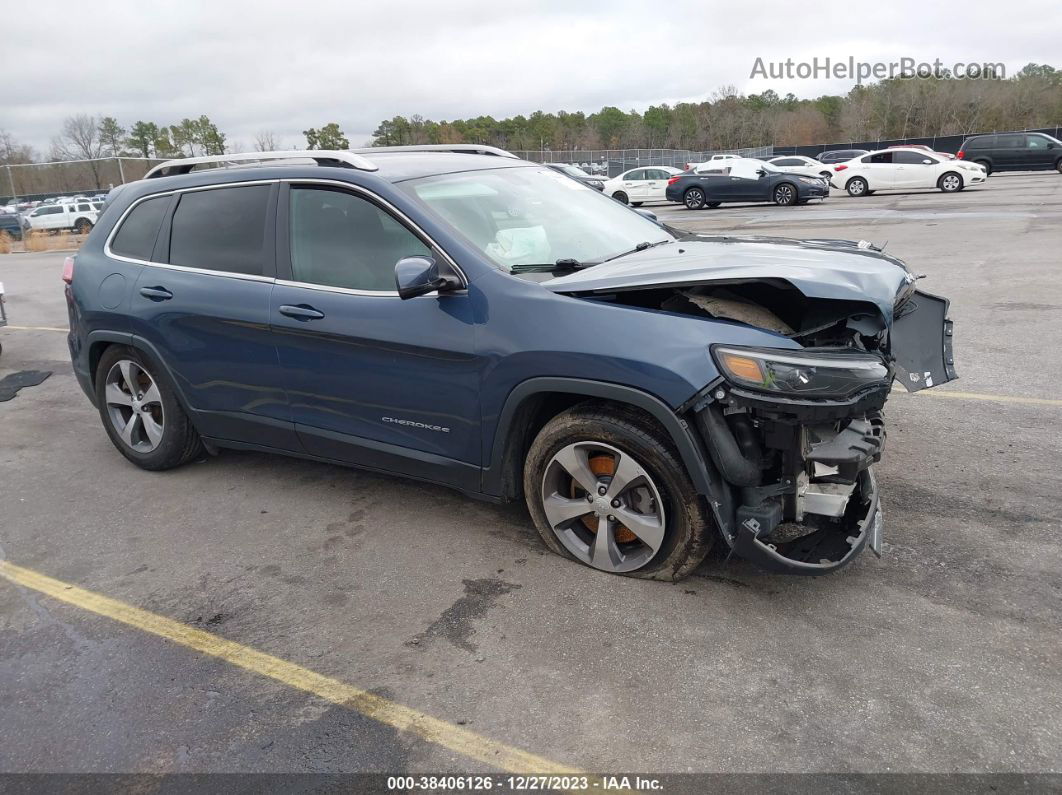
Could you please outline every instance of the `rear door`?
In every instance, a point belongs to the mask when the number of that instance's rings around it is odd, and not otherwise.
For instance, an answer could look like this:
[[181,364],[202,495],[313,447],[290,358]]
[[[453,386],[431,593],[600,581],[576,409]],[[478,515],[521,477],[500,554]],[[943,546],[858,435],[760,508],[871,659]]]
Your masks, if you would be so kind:
[[295,182],[282,189],[278,217],[278,260],[280,277],[272,298],[271,319],[298,435],[307,453],[469,488],[478,488],[481,452],[479,436],[479,368],[474,349],[472,305],[467,290],[400,300],[395,290],[395,265],[400,258],[413,255],[444,257],[419,230],[376,196],[358,188],[327,183]]
[[275,272],[272,213],[278,189],[277,183],[241,183],[174,193],[171,208],[160,232],[151,263],[142,268],[130,301],[133,332],[163,360],[195,415],[196,425],[205,436],[287,450],[298,450],[269,323],[269,304]]
[[996,138],[996,143],[994,153],[994,170],[1019,170],[1028,168],[1025,162],[1026,155],[1025,144],[1025,136],[1021,134],[998,134]]
[[860,159],[861,169],[868,182],[870,190],[889,189],[896,186],[897,176],[893,152],[878,152],[880,153],[865,156]]

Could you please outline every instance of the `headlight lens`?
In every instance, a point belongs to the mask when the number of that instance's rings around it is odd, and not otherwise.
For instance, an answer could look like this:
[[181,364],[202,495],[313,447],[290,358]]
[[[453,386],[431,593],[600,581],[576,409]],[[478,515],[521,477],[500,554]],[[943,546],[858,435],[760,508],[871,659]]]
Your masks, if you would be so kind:
[[816,185],[820,185],[823,181],[819,178],[815,178],[803,176],[797,178],[798,180],[806,184]]
[[887,367],[879,356],[845,351],[789,351],[777,349],[728,346],[713,346],[712,355],[724,377],[734,385],[768,393],[796,397],[845,398],[871,387],[888,385],[891,376]]

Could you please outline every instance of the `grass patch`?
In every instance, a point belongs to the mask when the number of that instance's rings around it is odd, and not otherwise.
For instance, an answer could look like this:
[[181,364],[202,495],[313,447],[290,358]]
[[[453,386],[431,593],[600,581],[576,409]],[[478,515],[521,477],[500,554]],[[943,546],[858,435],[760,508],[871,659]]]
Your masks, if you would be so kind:
[[25,234],[23,242],[25,252],[43,252],[63,249],[78,248],[81,241],[81,236],[75,235],[68,231],[62,231],[56,234],[52,234],[44,230],[33,230]]

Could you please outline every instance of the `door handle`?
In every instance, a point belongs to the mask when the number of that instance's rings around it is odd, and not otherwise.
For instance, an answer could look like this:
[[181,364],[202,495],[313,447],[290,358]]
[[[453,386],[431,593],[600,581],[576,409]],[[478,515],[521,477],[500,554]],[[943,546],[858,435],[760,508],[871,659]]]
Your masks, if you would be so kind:
[[140,294],[149,299],[157,302],[171,299],[173,295],[170,291],[163,287],[159,286],[153,287],[144,287],[140,289]]
[[325,317],[324,313],[317,310],[311,306],[303,304],[304,305],[281,305],[278,310],[283,315],[302,321],[314,319],[320,319]]

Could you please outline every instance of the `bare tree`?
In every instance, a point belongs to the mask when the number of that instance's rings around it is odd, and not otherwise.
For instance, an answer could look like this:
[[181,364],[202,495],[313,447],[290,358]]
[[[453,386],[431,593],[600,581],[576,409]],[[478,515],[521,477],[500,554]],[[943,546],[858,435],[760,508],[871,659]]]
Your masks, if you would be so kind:
[[282,148],[275,135],[272,131],[259,131],[255,137],[254,150],[260,152],[275,151]]
[[102,189],[101,177],[102,163],[98,161],[105,155],[105,143],[100,134],[98,122],[95,117],[85,114],[79,114],[65,119],[60,135],[53,139],[53,153],[66,160],[86,160],[97,190]]
[[36,159],[32,148],[27,145],[17,143],[10,133],[0,128],[0,165],[12,164],[10,165],[30,163]]

